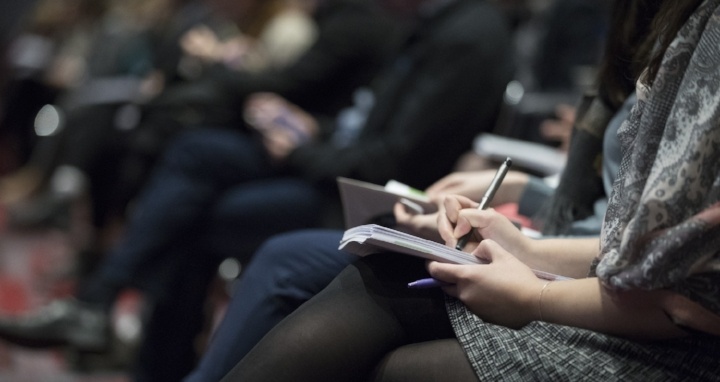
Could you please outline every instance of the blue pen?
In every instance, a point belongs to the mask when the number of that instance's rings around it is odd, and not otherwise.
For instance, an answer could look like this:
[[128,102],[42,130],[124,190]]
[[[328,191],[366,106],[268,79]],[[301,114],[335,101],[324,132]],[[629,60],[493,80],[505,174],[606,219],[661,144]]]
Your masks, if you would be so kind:
[[452,284],[445,282],[432,278],[426,278],[418,280],[408,283],[408,288],[420,289],[425,288],[429,288],[445,286],[452,285]]

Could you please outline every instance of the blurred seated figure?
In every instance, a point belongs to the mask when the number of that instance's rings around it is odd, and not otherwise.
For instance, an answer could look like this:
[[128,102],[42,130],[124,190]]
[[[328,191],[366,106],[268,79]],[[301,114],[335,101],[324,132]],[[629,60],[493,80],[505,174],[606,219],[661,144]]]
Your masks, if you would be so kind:
[[[0,179],[1,202],[7,205],[27,201],[51,181],[52,174],[58,166],[69,163],[96,150],[115,152],[116,141],[122,138],[122,129],[127,127],[128,121],[118,121],[115,115],[118,105],[143,98],[143,83],[153,69],[153,41],[150,28],[159,21],[156,17],[161,17],[153,8],[166,1],[69,1],[41,2],[36,10],[38,20],[27,27],[27,31],[16,40],[13,46],[14,72],[17,77],[18,97],[12,101],[32,108],[26,115],[23,108],[13,108],[5,122],[37,137],[33,153],[24,167]],[[36,103],[27,101],[23,95],[27,86],[34,90],[42,86],[52,90],[52,97],[46,97]],[[63,3],[70,9],[58,9]],[[71,13],[73,5],[80,9]],[[80,12],[81,16],[71,17]]]
[[[550,236],[598,236],[613,184],[618,175],[621,156],[617,133],[636,102],[632,77],[639,75],[642,67],[630,64],[633,60],[615,60],[615,57],[632,57],[635,53],[634,46],[647,37],[648,25],[640,22],[625,35],[616,30],[606,48],[611,59],[603,60],[599,96],[590,99],[570,124],[583,132],[574,131],[569,152],[571,165],[561,179],[558,190],[543,183],[540,179],[516,170],[509,171],[489,206],[500,211],[508,211],[507,204],[518,204],[517,210],[511,211],[513,219],[519,214],[533,219],[539,230],[546,226]],[[187,381],[202,381],[219,380],[261,340],[273,327],[321,290],[349,264],[357,261],[358,257],[337,249],[343,232],[336,230],[304,230],[275,236],[260,247],[235,284],[232,298],[225,315],[198,367]],[[431,199],[440,204],[447,195],[462,195],[472,200],[480,200],[495,175],[495,169],[474,172],[460,171],[443,177],[424,191]],[[438,233],[437,214],[417,215],[398,203],[393,211],[398,229],[435,241],[443,241]],[[588,128],[601,134],[600,142],[593,134],[587,134]],[[596,168],[602,157],[602,170]]]
[[[167,140],[176,132],[200,123],[208,125],[231,123],[223,117],[236,112],[243,99],[214,90],[239,77],[239,92],[270,90],[294,94],[304,104],[324,105],[316,110],[330,113],[349,102],[351,90],[365,83],[385,59],[393,39],[386,32],[382,42],[367,43],[376,33],[356,38],[352,33],[360,33],[340,24],[340,19],[359,24],[371,22],[380,34],[392,28],[379,15],[360,2],[330,0],[317,4],[312,0],[245,1],[241,2],[212,1],[210,10],[204,2],[179,0],[170,3],[160,2],[153,11],[151,1],[129,6],[129,16],[140,13],[154,15],[159,18],[147,32],[153,43],[153,70],[149,75],[123,87],[116,80],[104,82],[111,90],[89,85],[65,98],[59,106],[49,109],[63,121],[64,130],[44,139],[29,164],[16,173],[1,180],[0,186],[3,202],[9,206],[11,225],[22,227],[65,223],[70,201],[89,197],[99,240],[89,245],[92,252],[107,246],[104,232],[122,223],[127,205],[132,200]],[[228,62],[216,63],[200,59],[195,52],[181,51],[181,41],[194,40],[197,33],[209,38],[241,38],[245,46],[242,56],[254,57],[250,66],[239,65],[239,55]],[[187,96],[200,98],[211,108],[203,110],[193,105]],[[106,99],[107,95],[127,88],[125,96]],[[223,76],[216,82],[211,76]],[[199,115],[208,117],[199,121]]]
[[600,0],[552,0],[547,2],[529,1],[530,17],[518,27],[516,42],[519,64],[516,79],[509,85],[505,100],[507,104],[497,133],[514,138],[555,146],[562,145],[562,141],[544,134],[538,128],[541,122],[560,113],[565,114],[564,108],[576,106],[584,92],[593,89],[593,80],[602,54],[602,45],[606,38],[609,20],[609,2]]
[[[323,288],[348,265],[356,261],[359,257],[337,249],[343,232],[339,230],[316,229],[297,231],[274,236],[265,242],[252,257],[233,287],[232,298],[206,352],[195,370],[186,381],[198,382],[219,380],[239,361],[244,357],[261,338],[285,317]],[[512,213],[511,218],[528,217],[541,219],[542,206],[552,198],[553,188],[547,186],[538,179],[518,171],[509,171],[490,205],[501,211],[510,210],[504,207],[510,204],[518,204],[518,214]],[[445,195],[464,195],[473,200],[479,200],[495,175],[494,169],[474,172],[456,172],[444,177],[426,189],[426,194],[437,203],[441,203]],[[437,214],[417,215],[398,203],[394,208],[395,228],[432,240],[440,241],[436,224]],[[612,119],[607,130],[605,152],[605,191],[608,192],[617,173],[619,154],[615,137],[620,124],[628,115],[634,99],[630,98]],[[576,236],[597,236],[607,200],[605,196],[596,201],[597,208],[594,215],[573,222],[565,235]],[[594,180],[595,174],[589,173],[575,181]]]
[[[368,256],[347,267],[328,286],[271,330],[222,380],[323,381],[397,380],[454,381],[550,379],[575,380],[716,380],[720,368],[714,356],[720,348],[720,308],[717,291],[720,219],[720,154],[715,145],[720,139],[717,116],[720,98],[716,84],[720,78],[720,53],[718,49],[720,0],[677,1],[631,1],[617,0],[614,26],[621,41],[634,34],[637,28],[651,31],[638,44],[626,41],[633,52],[607,51],[606,61],[615,75],[603,77],[604,100],[617,99],[613,82],[637,82],[637,104],[618,130],[617,139],[621,159],[600,237],[528,239],[495,210],[479,210],[477,201],[458,195],[447,196],[437,220],[437,233],[450,248],[468,233],[472,241],[462,249],[484,261],[476,265],[452,264],[389,253]],[[408,283],[427,276],[443,283],[441,287],[417,290],[408,287]],[[605,120],[585,125],[579,117],[579,128],[588,133],[602,132]],[[627,72],[617,67],[640,62],[648,70]],[[534,269],[568,277],[543,279]],[[298,248],[313,250],[319,240],[308,240]],[[285,273],[275,284],[281,288],[286,280],[298,281]],[[583,161],[595,158],[594,153],[578,157]],[[587,150],[587,141],[572,140]],[[579,173],[563,180],[580,181]],[[617,60],[626,53],[635,60]]]
[[0,118],[0,131],[7,147],[6,155],[13,155],[4,165],[3,173],[14,169],[27,161],[38,138],[32,129],[32,122],[37,112],[44,104],[52,102],[61,92],[74,84],[80,71],[79,56],[87,54],[87,40],[92,33],[91,26],[96,22],[103,7],[102,2],[91,2],[78,0],[40,1],[25,4],[27,16],[15,20],[16,26],[12,37],[3,42],[5,48],[7,71],[3,74],[6,82],[3,91],[3,108],[6,112]]
[[[607,38],[610,6],[608,2],[597,0],[552,0],[548,1],[528,1],[520,8],[524,10],[524,16],[520,18],[515,40],[517,52],[518,68],[515,78],[507,87],[500,119],[492,135],[484,135],[477,138],[473,150],[465,154],[458,162],[457,170],[466,171],[496,168],[505,157],[514,155],[516,165],[531,174],[547,178],[546,182],[553,188],[557,183],[558,177],[565,164],[575,117],[585,95],[594,93],[593,78],[600,64],[601,46]],[[545,157],[535,159],[527,156],[540,155]]]
[[217,12],[236,21],[237,28],[212,28],[206,25],[195,26],[181,37],[180,44],[187,55],[188,60],[197,59],[199,65],[208,65],[218,63],[224,64],[233,69],[241,71],[260,71],[270,69],[281,69],[293,63],[315,40],[317,33],[317,28],[312,18],[313,6],[309,0],[285,0],[230,2],[226,0],[211,0],[210,2]]
[[[9,49],[12,43],[20,32],[25,22],[26,16],[34,6],[35,1],[10,0],[3,3],[3,8],[0,14],[0,122],[6,111],[6,87],[12,78]],[[9,171],[17,167],[27,154],[24,150],[12,147],[18,144],[13,141],[20,140],[4,128],[0,128],[0,175],[4,174]]]
[[[417,0],[402,2],[380,0],[407,22],[401,46],[373,79],[367,91],[355,93],[355,105],[325,120],[322,114],[310,110],[319,107],[298,96],[300,92],[257,93],[232,99],[246,121],[246,126],[208,124],[179,133],[170,142],[135,203],[124,236],[104,257],[98,268],[77,290],[77,300],[61,300],[20,320],[2,320],[2,337],[16,342],[41,346],[56,345],[101,346],[107,338],[102,328],[119,292],[130,287],[141,288],[151,303],[136,375],[139,380],[175,380],[191,370],[196,353],[193,346],[202,321],[207,288],[221,259],[234,257],[246,263],[256,247],[267,237],[286,230],[317,225],[326,210],[338,204],[336,177],[343,176],[378,183],[394,178],[422,188],[449,171],[458,155],[469,148],[473,136],[494,126],[503,91],[513,72],[510,32],[504,15],[489,1],[463,0]],[[358,47],[389,40],[386,31],[352,17],[340,25],[354,30]],[[224,87],[243,96],[245,76],[225,70],[214,78],[222,78]],[[84,325],[83,317],[95,317],[98,326]],[[340,54],[348,52],[347,42],[338,46]],[[307,89],[327,96],[327,89]],[[332,34],[330,40],[338,39],[343,34]],[[339,5],[338,0],[320,4]],[[315,56],[322,63],[328,58]],[[341,82],[357,79],[337,78]]]

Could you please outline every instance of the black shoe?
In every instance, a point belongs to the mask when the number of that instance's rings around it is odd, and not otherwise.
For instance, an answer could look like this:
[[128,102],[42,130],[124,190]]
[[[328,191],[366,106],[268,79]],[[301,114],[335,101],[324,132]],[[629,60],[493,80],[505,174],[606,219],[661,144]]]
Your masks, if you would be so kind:
[[36,312],[22,316],[9,318],[5,317],[0,318],[0,338],[19,345],[36,348],[42,348],[58,346],[69,346],[79,351],[97,352],[106,351],[110,344],[110,322],[108,314],[100,309],[88,306],[74,299],[56,301]]

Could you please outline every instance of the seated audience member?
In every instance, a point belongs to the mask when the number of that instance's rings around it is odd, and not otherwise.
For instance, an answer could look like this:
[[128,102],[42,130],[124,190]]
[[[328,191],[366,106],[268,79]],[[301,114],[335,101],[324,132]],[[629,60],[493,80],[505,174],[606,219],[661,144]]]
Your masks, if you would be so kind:
[[[198,0],[118,2],[120,10],[110,9],[103,25],[109,25],[112,32],[96,35],[89,54],[99,57],[88,61],[114,65],[139,66],[128,58],[128,52],[137,55],[138,47],[119,40],[118,25],[131,24],[128,28],[141,38],[149,50],[144,72],[123,77],[106,69],[99,75],[92,70],[91,81],[86,80],[56,101],[55,108],[63,123],[52,135],[40,139],[29,162],[18,171],[0,179],[1,202],[7,205],[11,226],[22,228],[65,224],[71,203],[87,198],[91,204],[94,224],[100,237],[108,224],[124,218],[125,207],[137,189],[140,175],[130,175],[140,171],[139,160],[142,151],[143,170],[152,165],[147,146],[158,122],[152,99],[160,93],[158,102],[167,96],[162,89],[172,94],[174,87],[184,83],[194,84],[208,53],[198,51],[196,44],[212,45],[229,56],[221,58],[235,70],[277,72],[294,63],[315,39],[316,30],[313,18],[285,0],[260,1],[252,0],[233,6],[226,2],[214,4],[218,9],[210,8]],[[232,30],[234,40],[211,44],[206,41],[217,37],[212,30]],[[386,55],[378,44],[377,62],[368,64],[376,68]],[[180,52],[177,48],[185,39],[194,43],[187,43],[190,52]],[[323,76],[317,76],[312,84],[322,86]],[[348,98],[352,89],[348,88],[339,97]],[[362,63],[354,62],[358,71],[366,67]],[[153,141],[157,146],[164,137],[157,137]],[[335,73],[328,69],[327,78]],[[295,29],[284,32],[290,25]]]
[[[8,340],[39,346],[66,344],[98,347],[104,343],[107,315],[121,289],[136,286],[144,290],[154,304],[139,357],[148,368],[136,372],[138,380],[175,380],[193,366],[193,341],[202,321],[204,295],[219,261],[231,255],[247,261],[250,248],[274,233],[315,224],[322,211],[317,205],[328,204],[336,197],[335,177],[344,176],[382,183],[392,178],[423,187],[449,171],[457,155],[468,149],[475,133],[493,128],[503,91],[512,74],[509,31],[503,16],[490,2],[471,0],[418,0],[399,4],[384,1],[418,21],[395,58],[373,83],[374,104],[367,104],[367,97],[360,97],[361,107],[367,109],[366,118],[347,118],[348,114],[339,114],[336,134],[311,138],[286,127],[287,122],[299,122],[302,130],[317,126],[313,117],[281,98],[268,94],[253,98],[250,111],[276,110],[277,114],[266,120],[261,113],[252,113],[256,133],[226,129],[203,128],[185,132],[171,143],[140,197],[121,243],[105,256],[97,271],[77,292],[78,301],[65,300],[22,319],[2,319],[0,335]],[[86,324],[89,316],[96,325]]]
[[[191,29],[180,40],[180,44],[188,55],[198,60],[200,65],[224,64],[236,70],[252,72],[281,69],[291,64],[313,43],[317,33],[316,26],[312,18],[314,0],[269,0],[263,1],[238,2],[218,1],[213,2],[218,13],[234,21],[238,27],[220,28],[220,35],[207,25],[200,25]],[[231,29],[229,32],[221,29]]]
[[[409,256],[385,253],[363,258],[344,270],[331,284],[270,331],[222,381],[271,380],[275,381],[434,380],[466,381],[519,379],[608,380],[716,380],[720,370],[713,355],[720,349],[720,306],[716,292],[720,215],[719,183],[720,153],[712,144],[720,141],[718,120],[706,116],[717,115],[720,95],[712,84],[720,80],[720,55],[716,42],[720,35],[720,0],[681,2],[618,1],[615,15],[624,16],[628,26],[636,21],[633,11],[659,6],[650,36],[638,52],[648,68],[637,81],[637,104],[618,132],[622,159],[618,177],[613,186],[600,238],[562,238],[535,240],[522,236],[506,218],[491,210],[479,211],[476,203],[463,196],[446,196],[438,221],[439,233],[448,246],[454,246],[460,237],[473,231],[483,240],[472,239],[466,248],[489,264],[461,265],[422,261]],[[440,289],[408,290],[407,282],[429,276],[449,284]],[[537,278],[532,269],[568,276],[572,280],[550,281]]]
[[[342,231],[317,229],[300,231],[277,235],[262,245],[234,285],[233,295],[223,318],[197,368],[186,380],[194,382],[219,380],[275,325],[327,285],[339,272],[359,258],[338,249]],[[632,93],[634,83],[626,73],[634,73],[636,77],[642,68],[634,68],[624,65],[612,66],[615,61],[605,60],[600,82],[600,97],[595,98],[607,104],[607,110],[617,110],[605,129],[601,153],[597,151],[594,138],[575,131],[573,145],[581,145],[584,149],[571,149],[569,171],[574,175],[562,178],[558,193],[537,178],[518,171],[509,171],[489,206],[494,207],[517,202],[519,213],[570,236],[599,236],[607,200],[618,171],[620,156],[617,137],[618,129],[628,116],[636,99]],[[474,172],[457,172],[444,177],[426,189],[427,195],[440,204],[446,194],[459,194],[474,200],[480,200],[495,174],[494,169]],[[440,241],[436,223],[436,214],[418,215],[408,213],[402,205],[397,205],[394,212],[399,228],[432,240]],[[609,43],[607,50],[617,54],[605,56],[629,56],[633,51],[626,49],[644,38],[647,31],[639,22],[637,28],[625,41],[616,34],[610,36],[619,43]],[[607,111],[596,104],[595,111],[584,107],[575,129],[593,127],[599,130],[604,122]],[[550,213],[542,207],[552,201],[554,196],[562,200],[578,200],[572,207],[578,212],[574,215]],[[599,184],[603,187],[600,194],[590,187],[574,188],[564,183]],[[602,154],[602,172],[588,167],[588,162],[594,162],[598,154]],[[575,192],[592,192],[591,198],[575,199]]]
[[[0,120],[2,120],[6,111],[7,84],[11,81],[11,56],[10,52],[12,43],[17,37],[21,30],[28,14],[34,5],[35,1],[8,0],[4,4],[4,10],[0,16]],[[14,163],[19,160],[18,156],[26,153],[11,152],[10,148],[12,144],[8,141],[13,137],[3,127],[0,131],[0,152],[2,152],[0,159],[0,174],[4,173],[12,169]]]

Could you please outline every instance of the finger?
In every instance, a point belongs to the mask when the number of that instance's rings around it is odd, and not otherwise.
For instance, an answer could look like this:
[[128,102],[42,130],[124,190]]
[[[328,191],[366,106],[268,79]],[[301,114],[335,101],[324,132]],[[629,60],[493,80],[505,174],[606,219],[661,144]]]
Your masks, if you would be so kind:
[[498,258],[493,255],[496,255],[496,251],[501,248],[497,243],[490,239],[481,241],[478,246],[473,250],[472,254],[476,257],[484,262],[491,263]]
[[438,232],[447,246],[454,246],[457,240],[454,234],[456,217],[456,213],[448,213],[447,210],[446,203],[455,209],[457,208],[452,201],[445,201],[446,197],[439,205],[439,209],[437,219]]
[[436,221],[439,234],[447,246],[455,246],[456,243],[459,236],[456,233],[457,218],[460,210],[467,207],[476,208],[477,204],[468,198],[458,195],[449,195],[443,198],[443,202],[439,204],[439,213]]
[[477,232],[479,228],[483,228],[485,226],[478,226],[476,221],[483,221],[475,215],[482,212],[476,208],[465,208],[457,212],[457,216],[453,232],[453,237],[459,238],[469,233],[472,233],[479,236]]
[[438,232],[446,245],[450,246],[454,246],[457,239],[454,236],[454,226],[447,217],[442,208],[437,215],[436,220],[436,224],[438,228]]
[[460,272],[464,271],[463,265],[455,264],[443,263],[435,261],[429,261],[427,267],[428,271],[431,276],[436,279],[445,282],[452,284],[457,284],[460,279]]
[[495,240],[487,239],[482,241],[472,253],[475,256],[484,262],[493,263],[501,263],[516,259],[514,256],[498,243]]
[[497,219],[499,215],[495,210],[491,208],[483,210],[479,210],[475,208],[468,208],[458,211],[458,216],[455,225],[455,235],[463,235],[473,229],[474,229],[480,232],[492,226],[493,222]]
[[449,195],[445,196],[442,203],[445,209],[445,213],[450,221],[454,223],[457,222],[458,215],[461,210],[469,208],[476,208],[478,204],[466,197],[459,195]]
[[260,107],[268,102],[272,97],[272,93],[264,92],[257,92],[259,93],[254,93],[247,97],[245,104],[248,107],[252,107],[256,108]]
[[559,104],[556,109],[556,115],[562,120],[568,122],[574,121],[576,116],[576,110],[573,106],[565,104]]
[[393,211],[396,221],[398,224],[407,225],[407,224],[410,220],[412,216],[412,215],[408,213],[404,205],[398,202],[396,203],[395,203],[393,207]]

